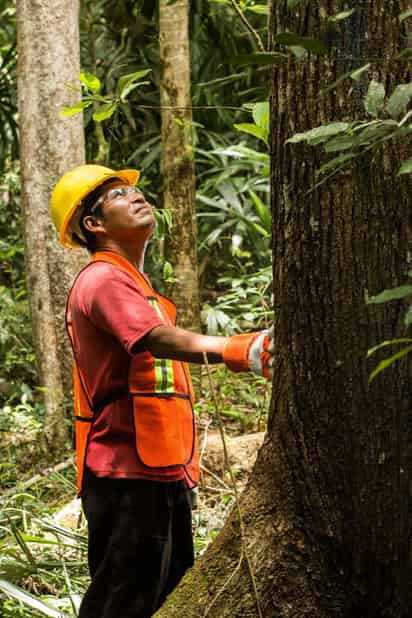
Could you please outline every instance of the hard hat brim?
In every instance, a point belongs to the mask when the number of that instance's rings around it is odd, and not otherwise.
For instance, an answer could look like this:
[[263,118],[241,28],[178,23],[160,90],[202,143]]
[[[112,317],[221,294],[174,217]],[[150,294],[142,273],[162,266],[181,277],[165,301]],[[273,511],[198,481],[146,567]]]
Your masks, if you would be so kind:
[[81,247],[81,245],[74,240],[71,233],[69,231],[71,221],[74,214],[85,197],[99,186],[111,178],[124,180],[128,184],[132,186],[136,185],[140,177],[140,171],[132,169],[125,169],[127,170],[114,171],[106,174],[102,174],[95,182],[88,185],[67,214],[66,218],[60,230],[59,240],[64,247],[73,248]]

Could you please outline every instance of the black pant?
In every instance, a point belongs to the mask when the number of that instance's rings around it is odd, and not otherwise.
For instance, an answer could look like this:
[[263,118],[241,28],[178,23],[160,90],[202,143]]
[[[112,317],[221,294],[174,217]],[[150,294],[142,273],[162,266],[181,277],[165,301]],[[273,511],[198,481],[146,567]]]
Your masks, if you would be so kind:
[[142,480],[98,478],[86,469],[82,502],[89,529],[89,568],[92,580],[81,605],[79,618],[148,618],[153,615],[180,580],[187,569],[193,565],[194,558],[189,497],[184,481],[170,482],[159,482]]

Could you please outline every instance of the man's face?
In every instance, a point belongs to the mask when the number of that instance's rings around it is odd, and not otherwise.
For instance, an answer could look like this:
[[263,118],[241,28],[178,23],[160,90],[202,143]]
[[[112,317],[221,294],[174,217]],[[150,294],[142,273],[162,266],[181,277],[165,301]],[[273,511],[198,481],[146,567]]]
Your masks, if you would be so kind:
[[133,240],[139,238],[149,238],[155,227],[155,220],[152,206],[145,200],[144,196],[133,187],[119,180],[116,180],[104,187],[104,191],[98,201],[100,211],[103,216],[96,215],[96,218],[100,223],[105,235],[115,240]]

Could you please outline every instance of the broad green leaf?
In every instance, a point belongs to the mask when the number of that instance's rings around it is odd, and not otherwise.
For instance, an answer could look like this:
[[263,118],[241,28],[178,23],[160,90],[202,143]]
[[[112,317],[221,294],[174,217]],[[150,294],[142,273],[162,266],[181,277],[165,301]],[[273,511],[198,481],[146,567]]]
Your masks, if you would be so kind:
[[248,192],[254,204],[257,213],[266,231],[270,234],[271,228],[271,216],[269,210],[263,202],[255,192],[249,189]]
[[339,136],[330,140],[326,143],[324,148],[325,152],[335,152],[340,151],[347,150],[351,148],[355,145],[357,141],[355,137],[346,135],[342,135],[344,136]]
[[304,141],[319,140],[317,143],[321,143],[321,141],[325,141],[331,137],[345,131],[350,127],[350,123],[340,122],[337,122],[326,125],[322,125],[314,128],[304,133],[300,133],[296,134],[284,142],[287,143],[296,143]]
[[253,109],[252,113],[255,124],[262,128],[267,132],[269,123],[269,102],[268,101],[264,102],[260,102],[253,105]]
[[237,66],[260,65],[278,65],[287,60],[288,55],[283,53],[277,52],[259,52],[252,54],[248,54],[235,56],[229,59],[229,63]]
[[294,55],[298,60],[300,60],[306,56],[307,56],[307,52],[308,53],[306,49],[300,46],[295,46],[293,45],[289,47],[289,49]]
[[92,116],[96,122],[100,122],[109,118],[113,115],[117,107],[117,103],[112,103],[103,104],[95,110]]
[[203,82],[199,82],[194,85],[198,88],[203,88],[207,87],[207,88],[215,86],[222,86],[238,80],[249,76],[249,72],[245,71],[237,73],[221,77]]
[[412,346],[407,346],[392,356],[380,362],[373,372],[369,375],[369,383],[380,373],[387,368],[405,356],[412,351]]
[[399,170],[398,175],[410,173],[412,172],[412,159],[407,159],[409,160],[404,161],[401,166]]
[[409,9],[399,15],[399,21],[401,22],[408,18],[412,16],[412,9]]
[[364,104],[366,112],[374,116],[377,116],[379,111],[383,108],[385,96],[385,88],[383,84],[374,80],[371,80],[366,97],[365,98]]
[[152,69],[145,69],[129,74],[120,77],[117,83],[117,91],[118,95],[122,98],[125,89],[131,84],[138,81],[150,73]]
[[82,72],[79,79],[82,84],[86,86],[86,88],[94,94],[96,94],[100,91],[101,83],[98,77],[92,74],[86,72]]
[[356,82],[364,72],[370,67],[370,63],[369,63],[353,71],[349,71],[339,76],[333,83],[328,85],[327,87],[320,91],[322,95],[333,89],[343,81],[348,78],[352,78]]
[[131,83],[125,86],[122,92],[121,98],[122,102],[124,102],[129,94],[134,90],[145,85],[150,84],[150,82],[148,81],[143,81],[141,82]]
[[64,618],[63,614],[48,605],[31,594],[5,580],[0,579],[0,589],[8,595],[27,606],[51,618]]
[[408,58],[412,56],[412,47],[409,47],[404,49],[395,57],[398,58]]
[[411,325],[412,323],[412,306],[410,306],[407,312],[404,317],[404,323],[407,327]]
[[228,325],[231,320],[227,314],[221,310],[210,306],[211,305],[206,305],[201,314],[202,321],[206,324],[207,333],[210,335],[216,335],[219,331],[219,326],[223,329]]
[[389,99],[387,105],[387,109],[391,117],[397,119],[401,114],[405,113],[409,103],[412,97],[412,82],[407,84],[401,84],[396,87]]
[[287,46],[298,46],[302,47],[307,50],[317,54],[324,54],[328,51],[324,43],[318,39],[307,37],[300,36],[290,32],[284,32],[275,36],[275,40],[280,44]]
[[410,338],[399,338],[397,339],[384,341],[369,349],[367,353],[368,358],[378,350],[379,350],[385,347],[398,344],[408,343],[412,344],[412,339]]
[[270,234],[267,230],[257,223],[249,218],[238,213],[237,218],[242,221],[250,228],[260,236],[264,238],[269,238]]
[[342,11],[336,14],[329,17],[329,21],[336,22],[347,18],[352,15],[355,11],[356,10],[354,7],[353,9]]
[[318,177],[326,173],[329,173],[340,168],[344,167],[345,164],[355,157],[355,154],[351,153],[346,154],[342,154],[332,159],[325,164],[320,167],[316,172],[316,176]]
[[86,101],[79,103],[71,107],[67,107],[60,111],[60,116],[64,117],[68,116],[72,116],[83,111],[85,109],[89,107],[93,103],[90,101]]
[[257,5],[248,6],[247,5],[246,10],[259,14],[269,15],[269,8],[267,4],[255,4]]
[[[358,145],[363,146],[367,146],[376,142],[384,136],[393,134],[394,130],[398,127],[397,123],[394,121],[377,121],[377,124],[366,126],[362,130],[362,128],[359,129],[358,136],[356,141]],[[394,125],[389,123],[389,122],[394,123]]]
[[1,550],[0,569],[0,578],[6,579],[8,581],[19,581],[23,578],[33,573],[33,569],[32,565],[25,560],[16,560],[12,558],[8,558],[9,551],[8,553],[3,546]]
[[350,73],[350,78],[356,81],[360,78],[362,74],[370,68],[371,64],[369,62],[361,67],[351,72]]
[[170,262],[166,261],[163,266],[163,278],[167,280],[168,279],[173,275],[173,268]]
[[261,140],[267,144],[267,132],[263,128],[251,123],[241,123],[236,125],[235,123],[234,128],[242,132],[248,133]]
[[385,290],[377,295],[371,297],[367,299],[367,304],[379,304],[391,301],[396,300],[402,299],[412,294],[412,285],[405,285]]
[[247,158],[255,162],[265,164],[269,162],[269,154],[260,152],[244,146],[233,146],[229,148],[222,149],[217,152],[227,156]]

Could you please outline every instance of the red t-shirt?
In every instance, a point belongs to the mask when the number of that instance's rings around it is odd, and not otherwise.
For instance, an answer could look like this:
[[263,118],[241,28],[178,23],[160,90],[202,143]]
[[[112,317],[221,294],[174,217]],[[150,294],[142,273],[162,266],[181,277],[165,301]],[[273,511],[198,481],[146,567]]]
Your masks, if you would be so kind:
[[[71,298],[71,312],[75,347],[91,399],[95,405],[112,396],[114,392],[123,389],[127,392],[129,368],[132,352],[139,345],[139,341],[155,327],[164,323],[146,299],[144,292],[129,274],[109,263],[95,262],[82,271],[75,282]],[[97,476],[116,478],[139,478],[163,481],[173,481],[185,478],[182,466],[163,469],[146,468],[137,458],[131,396],[125,394],[97,412],[91,428],[85,465]]]

